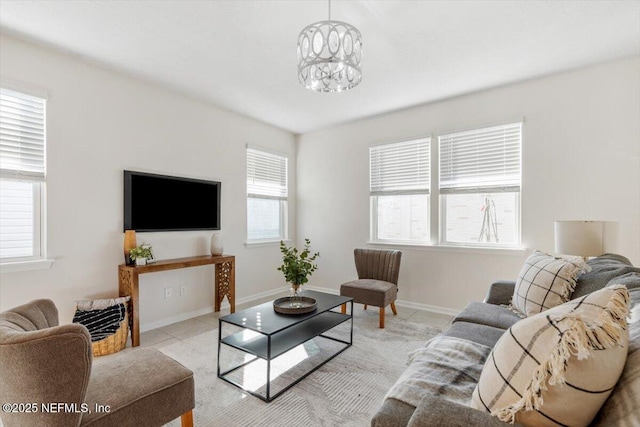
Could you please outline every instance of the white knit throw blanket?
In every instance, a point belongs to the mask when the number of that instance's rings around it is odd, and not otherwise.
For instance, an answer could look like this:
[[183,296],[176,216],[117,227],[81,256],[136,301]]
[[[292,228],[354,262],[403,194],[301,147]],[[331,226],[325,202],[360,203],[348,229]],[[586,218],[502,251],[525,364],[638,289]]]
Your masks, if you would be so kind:
[[450,401],[464,405],[468,405],[474,389],[479,379],[485,362],[492,348],[471,341],[445,336],[438,336],[427,342],[425,346],[409,353],[408,367],[387,394],[385,398],[393,398],[417,407],[426,395],[435,395]]

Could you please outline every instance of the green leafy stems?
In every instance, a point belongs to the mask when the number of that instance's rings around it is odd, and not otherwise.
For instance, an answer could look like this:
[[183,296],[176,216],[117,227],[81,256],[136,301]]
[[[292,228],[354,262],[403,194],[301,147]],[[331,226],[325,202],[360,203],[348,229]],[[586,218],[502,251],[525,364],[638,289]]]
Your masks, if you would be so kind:
[[317,268],[317,264],[312,263],[320,256],[319,251],[310,256],[310,240],[305,238],[305,244],[304,248],[300,253],[296,247],[288,248],[283,241],[280,241],[280,250],[283,255],[283,264],[276,269],[283,273],[286,281],[293,285],[302,285],[308,282],[308,278]]
[[131,260],[135,261],[137,259],[153,259],[152,251],[152,247],[149,245],[144,243],[130,250],[130,256]]

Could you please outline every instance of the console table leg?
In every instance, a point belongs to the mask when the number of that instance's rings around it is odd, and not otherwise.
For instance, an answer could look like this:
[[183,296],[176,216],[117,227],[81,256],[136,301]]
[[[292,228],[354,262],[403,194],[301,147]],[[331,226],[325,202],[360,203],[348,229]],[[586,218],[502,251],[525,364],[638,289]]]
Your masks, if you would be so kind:
[[138,274],[133,271],[121,268],[119,268],[119,296],[130,296],[130,300],[128,306],[129,325],[131,332],[132,347],[139,346],[140,342],[139,329],[139,297]]
[[230,313],[235,313],[235,261],[231,261],[231,273],[229,291]]
[[219,312],[221,308],[220,287],[220,281],[218,271],[220,267],[217,265],[215,265],[215,269],[214,290],[214,310],[215,312]]
[[214,309],[216,312],[220,311],[221,304],[226,295],[230,305],[230,314],[235,312],[235,261],[226,262],[216,264],[215,281],[215,296]]

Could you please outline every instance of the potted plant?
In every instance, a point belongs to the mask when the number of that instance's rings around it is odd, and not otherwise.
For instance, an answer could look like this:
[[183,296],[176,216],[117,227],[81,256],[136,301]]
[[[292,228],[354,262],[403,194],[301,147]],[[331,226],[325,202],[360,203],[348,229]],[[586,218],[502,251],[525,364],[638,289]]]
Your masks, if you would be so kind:
[[287,247],[283,241],[280,242],[280,250],[283,255],[283,264],[277,270],[282,272],[286,280],[291,286],[292,305],[297,300],[301,291],[301,286],[308,282],[308,278],[318,267],[314,262],[320,255],[319,251],[311,255],[309,239],[305,239],[305,245],[303,251],[298,251],[297,247]]
[[130,257],[132,261],[135,261],[136,265],[146,265],[148,261],[153,259],[152,247],[148,244],[144,243],[130,250]]

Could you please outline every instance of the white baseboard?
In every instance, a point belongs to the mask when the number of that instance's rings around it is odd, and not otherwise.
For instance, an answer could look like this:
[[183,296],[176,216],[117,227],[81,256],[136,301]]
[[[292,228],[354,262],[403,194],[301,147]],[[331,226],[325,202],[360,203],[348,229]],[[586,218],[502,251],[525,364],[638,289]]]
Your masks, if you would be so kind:
[[[165,326],[214,312],[214,306],[210,306],[201,309],[184,313],[157,321],[156,322],[141,324],[140,327],[140,332],[156,329]],[[259,293],[246,297],[236,299],[236,305],[248,303],[257,300],[277,295],[282,293],[283,289],[277,289]],[[221,305],[221,309],[229,309],[229,303],[225,300]]]
[[[444,314],[454,316],[460,313],[461,310],[458,310],[450,308],[419,303],[403,300],[398,299],[395,303],[397,306],[410,308],[425,311],[441,314]],[[337,295],[340,292],[336,289],[314,286],[308,286],[308,285],[304,288],[311,290],[333,294]]]
[[[140,332],[151,330],[214,312],[214,306],[204,308],[181,314],[150,323],[140,324]],[[396,300],[396,305],[403,307],[441,314],[454,316],[460,313],[460,310],[402,300]],[[267,291],[241,298],[236,300],[236,305],[244,304],[269,297],[275,296],[283,292],[283,288]],[[337,295],[340,293],[337,289],[306,285],[305,289]],[[221,305],[221,309],[229,309],[229,303],[225,301]]]
[[319,286],[305,285],[304,288],[305,289],[321,292],[335,295],[339,295],[339,291],[337,289],[321,287]]
[[140,324],[140,332],[144,332],[186,320],[214,312],[214,307],[207,307],[201,309],[181,314],[150,323]]
[[396,305],[403,307],[426,311],[440,314],[444,314],[454,316],[458,315],[462,311],[451,308],[431,305],[418,303],[402,300],[396,300]]
[[[282,287],[274,290],[265,291],[260,293],[245,297],[236,299],[236,306],[243,304],[248,303],[265,298],[275,296],[281,294],[285,291]],[[229,308],[228,302],[224,302],[221,306],[221,308]]]

